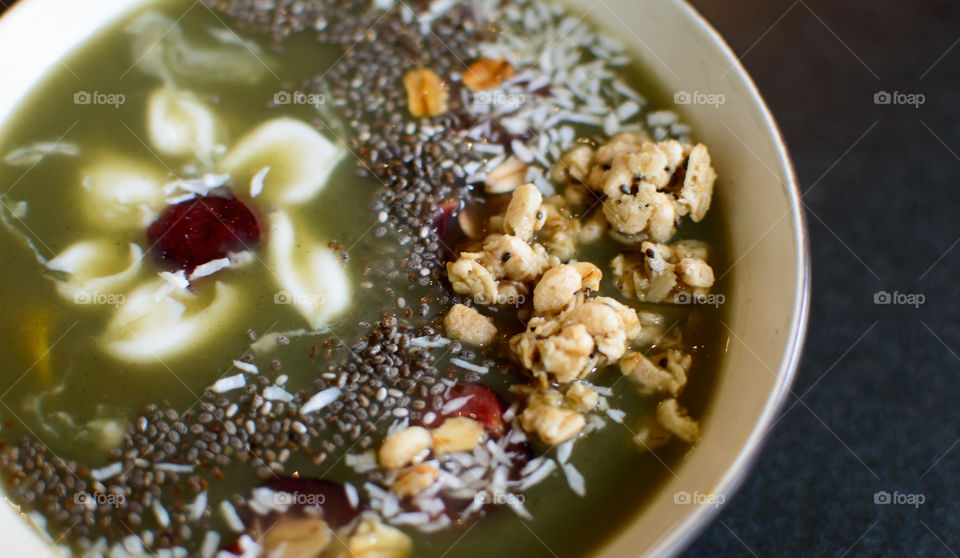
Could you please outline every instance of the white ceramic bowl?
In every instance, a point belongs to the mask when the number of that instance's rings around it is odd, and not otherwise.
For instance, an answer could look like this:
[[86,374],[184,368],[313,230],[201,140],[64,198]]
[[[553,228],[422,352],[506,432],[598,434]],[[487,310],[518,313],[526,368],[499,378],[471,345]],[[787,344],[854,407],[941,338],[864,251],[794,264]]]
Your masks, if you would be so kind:
[[[570,0],[570,4],[629,45],[662,87],[674,93],[723,95],[722,105],[692,104],[680,108],[703,141],[709,145],[720,178],[713,211],[726,212],[734,264],[730,271],[727,323],[729,339],[718,386],[706,417],[703,439],[674,471],[666,485],[628,528],[598,552],[599,558],[673,555],[691,541],[719,510],[714,503],[720,496],[727,500],[747,473],[766,433],[788,393],[800,353],[806,325],[809,269],[803,214],[789,156],[772,117],[748,75],[722,39],[692,8],[680,0]],[[0,126],[26,94],[61,57],[106,24],[144,2],[140,0],[21,0],[0,21]],[[0,524],[5,556],[57,557],[52,545],[25,524],[12,507],[0,505]],[[705,495],[700,504],[684,503],[683,493]]]

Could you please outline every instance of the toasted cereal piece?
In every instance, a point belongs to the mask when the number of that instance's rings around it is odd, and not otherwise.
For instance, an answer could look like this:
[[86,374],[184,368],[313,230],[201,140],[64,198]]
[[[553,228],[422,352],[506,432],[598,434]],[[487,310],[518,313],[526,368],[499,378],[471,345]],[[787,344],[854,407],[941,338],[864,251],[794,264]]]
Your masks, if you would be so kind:
[[545,443],[552,445],[560,444],[577,436],[582,430],[586,423],[583,415],[575,411],[561,406],[563,399],[561,395],[554,390],[546,390],[532,394],[528,398],[525,408],[519,417],[521,427],[526,431],[536,435]]
[[610,168],[604,176],[603,192],[610,198],[619,198],[634,194],[639,185],[647,184],[659,191],[664,189],[668,186],[675,171],[684,160],[684,146],[674,140],[657,143],[645,142],[637,150],[622,152],[614,156],[610,162]]
[[391,486],[391,489],[397,496],[413,498],[434,484],[439,477],[439,470],[432,465],[425,463],[421,463],[401,472]]
[[581,220],[581,226],[576,238],[577,243],[583,245],[595,243],[604,237],[608,230],[609,226],[607,219],[601,210],[590,213],[586,218]]
[[589,175],[594,157],[594,151],[590,146],[581,144],[575,147],[563,155],[551,171],[551,177],[553,181],[559,184],[564,184],[572,182],[585,183]]
[[508,61],[501,59],[480,58],[471,64],[463,75],[462,81],[470,90],[477,91],[485,90],[500,86],[506,80],[512,77],[515,72],[513,67]]
[[692,221],[697,222],[703,219],[711,204],[713,190],[717,175],[711,164],[711,158],[705,145],[699,144],[690,151],[683,184],[679,194],[679,202],[688,208]]
[[263,549],[264,555],[279,558],[300,558],[310,556],[320,556],[330,545],[332,541],[332,532],[326,522],[319,518],[282,516],[267,531],[257,538]]
[[599,290],[600,281],[602,278],[602,271],[593,263],[583,261],[581,262],[575,262],[571,264],[577,271],[580,275],[583,288],[586,288],[595,291]]
[[485,255],[482,263],[500,277],[522,282],[531,282],[540,278],[549,265],[547,255],[542,246],[529,244],[516,236],[506,234],[502,235],[491,235],[488,239],[483,248]]
[[[693,146],[673,140],[654,142],[639,134],[626,133],[617,135],[595,151],[585,146],[580,146],[567,153],[551,171],[551,177],[559,184],[566,185],[565,194],[575,194],[574,201],[581,201],[584,197],[568,187],[582,183],[604,194],[603,215],[610,225],[609,234],[621,242],[634,245],[649,239],[661,243],[675,235],[678,218],[689,215],[694,222],[702,220],[710,206],[716,174],[712,166],[706,147],[701,144]],[[584,239],[588,241],[599,228],[592,224],[591,233]]]
[[576,182],[572,182],[564,186],[560,195],[564,203],[570,206],[590,208],[598,200],[597,195],[591,190],[582,184]]
[[[536,316],[528,322],[526,331],[511,337],[510,349],[524,367],[545,385],[552,379],[563,384],[585,377],[598,365],[615,362],[626,352],[627,341],[638,337],[642,330],[639,318],[634,310],[606,297],[589,299],[578,293],[576,301],[558,315]],[[541,308],[546,308],[545,303],[541,303]]]
[[712,287],[715,280],[712,268],[703,259],[683,258],[676,265],[674,270],[681,281],[686,284],[696,289]]
[[[538,376],[543,373],[541,362],[539,355],[538,338],[536,332],[535,322],[543,322],[543,318],[534,318],[528,321],[528,329],[524,332],[517,334],[510,338],[509,345],[512,353],[518,360],[523,367]],[[542,378],[545,384],[547,382],[546,378]]]
[[576,242],[581,228],[580,221],[571,217],[563,207],[563,201],[557,197],[551,197],[542,206],[546,216],[544,224],[538,235],[538,241],[546,248],[549,253],[560,261],[567,261],[575,257],[577,250]]
[[499,282],[498,289],[498,294],[499,298],[497,303],[501,305],[511,305],[515,307],[522,306],[530,292],[530,290],[525,283],[508,279],[504,279]]
[[586,413],[594,409],[599,404],[599,394],[593,389],[581,382],[573,382],[568,388],[564,396],[566,406],[571,409],[580,413]]
[[530,183],[519,187],[514,191],[504,217],[504,232],[513,235],[526,242],[530,242],[535,232],[542,228],[546,220],[546,214],[541,207],[543,198],[540,192],[534,184]]
[[632,381],[642,395],[665,394],[677,396],[686,384],[687,380],[687,374],[692,364],[692,357],[682,351],[675,349],[671,349],[648,357],[640,353],[629,352],[620,360],[619,365],[622,373]]
[[454,292],[470,296],[480,304],[494,304],[497,298],[498,290],[497,282],[489,270],[479,262],[484,253],[468,252],[463,252],[456,261],[446,263],[447,273]]
[[398,529],[384,524],[373,515],[363,515],[360,522],[343,544],[344,548],[340,549],[332,558],[406,558],[412,554],[413,544],[411,538]]
[[661,244],[649,242],[642,242],[640,252],[621,254],[614,259],[611,264],[615,284],[624,296],[648,302],[690,303],[694,297],[701,297],[707,294],[714,281],[713,271],[703,258],[707,255],[705,245],[692,241],[683,241],[672,244]]
[[448,337],[471,345],[482,346],[489,344],[496,339],[497,329],[493,319],[479,313],[476,309],[460,304],[456,304],[448,312],[444,319],[445,329]]
[[607,358],[609,362],[615,362],[625,353],[627,344],[627,338],[623,322],[617,311],[609,305],[602,302],[590,301],[576,307],[564,316],[564,323],[569,324],[580,324],[584,325],[596,344],[597,350]]
[[650,345],[656,343],[660,344],[666,333],[667,324],[665,318],[662,314],[647,310],[642,310],[636,312],[641,326],[641,333],[631,341],[639,346]]
[[638,314],[634,309],[629,307],[610,297],[596,297],[593,301],[607,306],[613,310],[621,321],[624,333],[628,341],[635,340],[640,334],[642,330],[642,326]]
[[655,417],[645,417],[635,428],[635,434],[633,438],[634,442],[641,448],[648,451],[656,449],[665,445],[670,441],[672,434],[661,426]]
[[455,452],[465,452],[472,451],[482,440],[485,432],[484,427],[481,423],[467,417],[454,417],[446,419],[438,428],[432,430],[434,454],[439,455]]
[[596,348],[596,344],[586,325],[575,323],[563,326],[559,333],[536,341],[536,350],[540,360],[540,368],[544,373],[553,375],[556,380],[561,383],[567,383],[582,377],[591,371],[597,360],[593,355]]
[[613,231],[629,236],[646,237],[660,242],[669,239],[675,232],[675,212],[670,195],[658,191],[651,183],[640,183],[636,188],[636,192],[632,194],[606,198],[602,206],[603,212]]
[[401,468],[420,461],[427,455],[432,446],[432,436],[427,429],[417,426],[410,426],[388,437],[381,446],[378,454],[380,466],[389,470]]
[[558,318],[535,317],[529,320],[526,331],[511,337],[510,348],[521,364],[545,385],[549,383],[548,374],[556,375],[559,382],[566,383],[574,380],[586,373],[595,361],[592,357],[595,346],[591,337],[584,326],[579,324],[564,328]]
[[582,288],[583,279],[577,268],[573,265],[562,264],[546,271],[534,289],[533,299],[534,309],[538,314],[544,315],[558,313],[564,309],[575,300],[575,294]]
[[688,443],[692,443],[696,442],[700,435],[700,430],[697,422],[689,417],[686,410],[680,407],[676,399],[673,398],[662,401],[658,406],[657,411],[657,419],[661,426],[681,439]]
[[449,98],[449,93],[437,74],[432,70],[424,68],[409,70],[404,76],[403,83],[407,93],[408,109],[413,116],[418,118],[440,116],[449,110],[448,102]]
[[525,183],[526,176],[529,165],[512,155],[507,158],[498,166],[487,174],[484,182],[485,186],[485,192],[488,194],[503,194],[512,192]]
[[703,241],[687,239],[661,245],[666,247],[668,253],[667,257],[671,262],[676,263],[685,258],[705,260],[708,258],[709,249],[707,244]]
[[615,158],[637,151],[648,139],[643,135],[631,132],[614,135],[603,145],[597,149],[593,159],[593,165],[587,177],[586,184],[595,190],[602,191],[606,172],[611,169]]

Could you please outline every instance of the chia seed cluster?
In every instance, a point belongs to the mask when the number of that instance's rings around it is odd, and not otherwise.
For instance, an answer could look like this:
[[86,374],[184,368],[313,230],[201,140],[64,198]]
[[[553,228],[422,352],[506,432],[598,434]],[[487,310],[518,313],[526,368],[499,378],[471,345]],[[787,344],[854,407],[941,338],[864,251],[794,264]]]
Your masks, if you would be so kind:
[[[465,92],[458,78],[477,56],[476,45],[488,38],[489,32],[475,27],[468,5],[455,5],[431,23],[429,33],[422,32],[423,21],[401,2],[384,12],[369,9],[369,2],[353,0],[337,4],[335,10],[328,2],[308,3],[293,1],[275,1],[272,13],[264,11],[262,1],[238,0],[215,4],[235,20],[240,28],[266,33],[279,40],[291,34],[313,28],[319,41],[341,47],[343,56],[330,70],[303,83],[304,90],[320,93],[331,100],[339,118],[349,129],[347,141],[358,158],[358,174],[372,174],[385,185],[373,210],[386,213],[372,233],[378,238],[392,235],[411,252],[406,262],[411,280],[423,286],[437,283],[442,275],[444,245],[433,224],[444,201],[458,200],[467,194],[465,164],[484,157],[470,150],[471,144],[465,134],[474,123],[464,105]],[[414,119],[407,110],[406,92],[401,82],[406,72],[423,66],[448,79],[450,111],[436,118]],[[429,2],[412,2],[412,10],[424,9]]]
[[[261,480],[292,473],[291,462],[322,465],[352,449],[371,447],[375,437],[397,419],[419,420],[423,414],[440,410],[444,403],[441,395],[447,388],[429,350],[410,345],[415,332],[392,316],[373,325],[368,335],[351,347],[346,356],[329,362],[314,384],[318,391],[336,386],[342,392],[339,398],[318,412],[303,414],[298,411],[310,396],[304,390],[294,394],[290,402],[265,399],[264,387],[284,384],[285,376],[249,375],[246,387],[219,395],[207,389],[198,403],[186,412],[151,405],[128,425],[120,447],[108,453],[116,472],[98,480],[94,470],[76,462],[60,459],[41,442],[29,438],[0,452],[0,465],[7,474],[9,495],[27,510],[37,510],[48,520],[47,529],[56,535],[68,532],[84,548],[90,548],[99,536],[115,542],[136,533],[146,548],[197,548],[206,531],[218,527],[212,504],[196,518],[188,510],[199,494],[216,489],[216,483],[237,470],[252,469]],[[159,500],[170,519],[164,526],[153,507]],[[440,335],[428,328],[418,332],[420,339],[439,339]],[[229,500],[238,509],[245,508],[245,498],[235,493]],[[473,356],[456,345],[447,349],[463,356]]]

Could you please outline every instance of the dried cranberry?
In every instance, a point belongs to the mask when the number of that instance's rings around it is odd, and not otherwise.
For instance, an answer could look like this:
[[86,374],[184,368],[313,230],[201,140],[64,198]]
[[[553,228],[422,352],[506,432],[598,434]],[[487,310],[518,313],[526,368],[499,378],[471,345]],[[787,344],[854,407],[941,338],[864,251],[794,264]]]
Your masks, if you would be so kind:
[[461,383],[451,388],[446,398],[447,401],[463,397],[471,396],[464,405],[453,411],[442,415],[431,424],[425,425],[432,427],[439,426],[443,419],[464,416],[482,423],[490,434],[497,436],[503,435],[504,427],[502,418],[503,410],[497,394],[489,388],[480,384],[466,383]]
[[256,217],[244,203],[234,197],[205,196],[192,199],[170,206],[147,229],[148,240],[162,265],[170,269],[182,269],[189,273],[198,266],[210,261],[226,257],[231,253],[255,248],[259,244],[261,233]]
[[454,247],[462,240],[464,235],[458,222],[458,216],[462,206],[458,200],[452,199],[448,199],[441,202],[438,206],[438,213],[432,218],[432,228],[435,231],[440,242],[442,253],[445,259],[452,260],[455,255]]

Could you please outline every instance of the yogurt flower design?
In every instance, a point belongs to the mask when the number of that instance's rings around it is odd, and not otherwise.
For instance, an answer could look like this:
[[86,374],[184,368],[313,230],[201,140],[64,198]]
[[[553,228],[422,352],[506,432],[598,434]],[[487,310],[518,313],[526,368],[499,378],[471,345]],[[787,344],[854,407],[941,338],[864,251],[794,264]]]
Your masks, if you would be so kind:
[[[118,304],[98,338],[107,354],[129,362],[146,362],[190,352],[214,340],[242,309],[243,291],[231,279],[231,269],[264,264],[284,299],[302,317],[304,329],[319,330],[346,307],[350,290],[342,264],[322,240],[314,237],[297,214],[297,207],[316,197],[345,153],[305,122],[283,117],[266,121],[226,148],[221,126],[210,107],[192,93],[166,85],[152,92],[147,102],[148,145],[164,162],[135,160],[116,154],[106,154],[83,170],[83,200],[91,228],[100,231],[97,236],[76,242],[45,263],[59,293],[68,303],[87,304],[95,297],[110,297]],[[187,161],[190,177],[170,181],[164,164]],[[116,236],[138,236],[144,240],[117,247]]]

